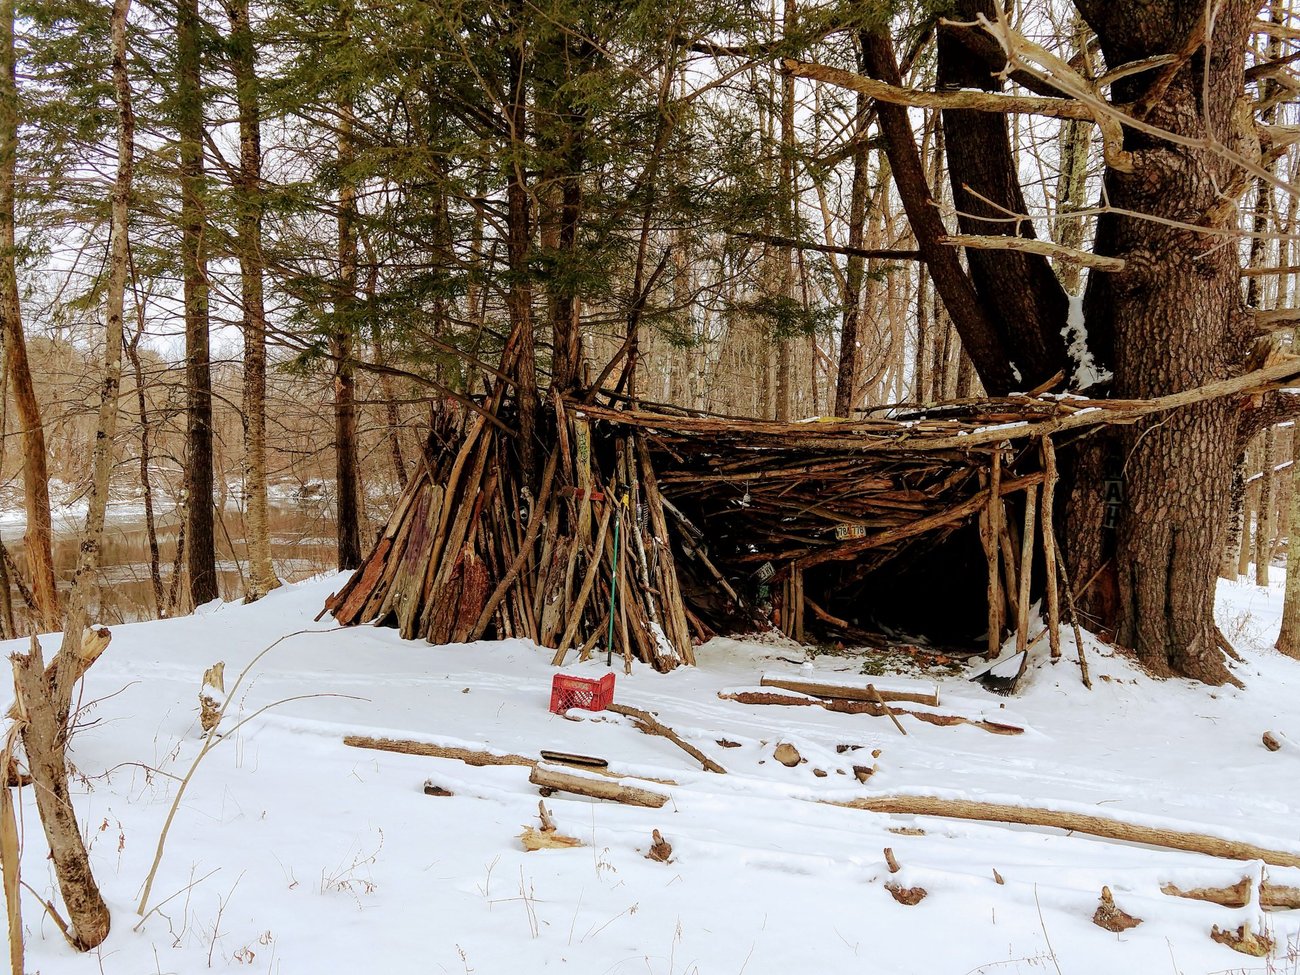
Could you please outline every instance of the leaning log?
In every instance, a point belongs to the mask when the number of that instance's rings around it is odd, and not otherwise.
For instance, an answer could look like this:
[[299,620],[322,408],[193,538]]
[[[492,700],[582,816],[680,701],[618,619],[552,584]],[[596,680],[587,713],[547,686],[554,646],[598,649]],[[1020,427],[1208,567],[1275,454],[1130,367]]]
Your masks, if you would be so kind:
[[644,733],[665,737],[702,764],[704,770],[725,775],[726,770],[694,746],[685,741],[671,728],[658,721],[653,715],[641,709],[621,704],[611,703],[606,710],[631,718]]

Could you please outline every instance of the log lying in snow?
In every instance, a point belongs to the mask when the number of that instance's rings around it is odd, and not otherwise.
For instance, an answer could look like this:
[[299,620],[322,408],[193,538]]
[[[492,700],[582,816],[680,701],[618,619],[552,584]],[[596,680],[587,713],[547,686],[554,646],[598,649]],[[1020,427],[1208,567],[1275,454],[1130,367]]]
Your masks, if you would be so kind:
[[538,760],[515,754],[498,754],[452,746],[444,746],[409,740],[381,738],[356,735],[345,735],[344,744],[355,747],[394,752],[404,754],[457,760],[473,766],[499,766],[503,765],[535,767]]
[[1008,805],[974,800],[953,800],[927,796],[879,796],[842,801],[820,800],[827,804],[887,814],[920,815],[1063,829],[1114,840],[1137,843],[1234,860],[1260,860],[1276,866],[1300,866],[1300,853],[1275,850],[1248,843],[1197,833],[1133,824],[1083,813],[1064,812],[1034,807]]
[[[888,716],[888,709],[881,704],[869,700],[861,701],[832,698],[828,699],[794,695],[789,693],[754,691],[725,691],[718,694],[719,698],[747,704],[798,706],[817,706],[840,713],[855,714],[865,714],[878,717]],[[1024,732],[1023,727],[982,719],[976,719],[954,714],[943,714],[899,708],[893,708],[894,715],[909,715],[923,722],[940,726],[949,726],[967,724],[995,734],[1018,735]]]
[[542,788],[651,808],[660,808],[668,801],[666,795],[626,784],[624,781],[591,776],[540,764],[534,767],[529,777],[530,782]]
[[[343,741],[347,746],[393,752],[401,754],[456,760],[475,767],[494,766],[519,766],[535,768],[540,764],[540,760],[517,754],[501,754],[455,746],[446,746],[412,740],[381,738],[357,735],[345,735]],[[605,768],[591,767],[584,770],[608,778],[618,779],[628,777]],[[645,781],[665,785],[676,785],[675,780],[637,776]]]
[[665,737],[700,762],[705,770],[725,775],[726,770],[694,746],[680,738],[673,729],[663,724],[646,711],[629,706],[614,703],[607,706],[607,710],[631,718],[644,733]]
[[[867,687],[823,683],[764,674],[760,682],[761,686],[788,690],[816,697],[858,701],[874,701]],[[940,704],[937,689],[929,693],[893,689],[876,686],[875,691],[885,702],[906,702],[923,704],[936,707]]]

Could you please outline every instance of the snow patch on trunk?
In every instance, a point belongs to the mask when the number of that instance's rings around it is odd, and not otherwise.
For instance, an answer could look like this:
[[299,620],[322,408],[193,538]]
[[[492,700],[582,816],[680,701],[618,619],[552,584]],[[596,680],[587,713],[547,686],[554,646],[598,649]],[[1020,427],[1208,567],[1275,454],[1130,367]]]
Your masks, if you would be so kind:
[[1083,290],[1077,294],[1069,296],[1067,322],[1061,333],[1066,343],[1066,350],[1074,369],[1070,384],[1071,388],[1084,389],[1110,380],[1113,376],[1110,371],[1097,365],[1091,352],[1088,347],[1088,338],[1083,307]]

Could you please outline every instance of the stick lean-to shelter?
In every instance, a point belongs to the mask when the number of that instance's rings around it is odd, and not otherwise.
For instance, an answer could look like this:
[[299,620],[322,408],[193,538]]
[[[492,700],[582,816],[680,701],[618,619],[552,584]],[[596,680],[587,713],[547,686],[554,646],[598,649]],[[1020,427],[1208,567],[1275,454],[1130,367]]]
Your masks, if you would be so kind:
[[975,539],[988,653],[996,652],[1007,629],[1027,645],[1031,579],[1043,599],[1051,652],[1058,655],[1061,607],[1072,601],[1055,536],[1055,440],[1217,397],[1253,395],[1300,375],[1300,359],[1289,358],[1244,376],[1153,400],[1089,400],[1067,396],[1023,396],[888,410],[889,415],[786,423],[715,416],[662,405],[632,404],[604,394],[550,399],[544,419],[550,448],[529,477],[501,410],[484,409],[434,430],[430,448],[363,564],[325,606],[341,624],[395,625],[403,637],[443,643],[518,636],[555,649],[555,663],[611,644],[628,663],[634,657],[663,672],[694,661],[694,644],[717,633],[776,626],[801,641],[813,630],[851,640],[867,634],[844,615],[842,596],[874,577],[896,573],[963,529]]

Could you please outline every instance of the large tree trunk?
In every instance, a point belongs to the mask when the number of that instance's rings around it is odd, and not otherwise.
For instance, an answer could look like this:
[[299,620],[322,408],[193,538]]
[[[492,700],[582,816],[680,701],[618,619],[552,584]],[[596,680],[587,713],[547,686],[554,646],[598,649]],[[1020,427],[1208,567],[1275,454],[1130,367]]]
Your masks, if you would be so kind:
[[115,0],[112,19],[112,79],[117,112],[117,146],[118,168],[110,200],[110,231],[106,301],[104,372],[101,385],[97,427],[91,446],[92,474],[86,519],[67,608],[67,615],[60,652],[72,654],[80,644],[83,629],[88,625],[92,605],[99,604],[99,572],[107,504],[109,495],[120,394],[124,324],[124,302],[128,268],[128,211],[133,175],[135,123],[127,64],[126,31],[130,0]]
[[26,347],[15,262],[16,227],[14,206],[19,104],[15,70],[13,0],[0,0],[0,314],[8,355],[7,363],[22,429],[24,491],[27,520],[25,548],[40,625],[46,632],[59,629],[60,615],[52,557],[52,537],[45,438]]
[[264,273],[262,251],[262,217],[260,111],[255,46],[251,26],[248,0],[228,0],[226,10],[231,26],[231,64],[235,82],[239,121],[240,161],[238,180],[238,215],[244,369],[245,522],[249,569],[244,599],[249,602],[257,600],[279,585],[272,562],[268,518],[266,458],[266,321],[264,305]]
[[[334,364],[333,401],[336,471],[336,533],[337,567],[341,570],[353,569],[360,565],[362,557],[355,387],[355,369],[353,361],[358,243],[356,228],[356,190],[350,170],[355,160],[353,137],[354,111],[350,90],[340,92],[339,118],[337,125],[337,148],[340,182],[337,221],[338,282],[333,308],[335,323],[329,339],[331,356]],[[350,30],[350,6],[345,6],[340,25],[344,37]]]
[[531,73],[531,60],[528,54],[525,4],[520,0],[512,0],[510,10],[513,35],[505,39],[509,77],[508,103],[505,107],[508,138],[505,167],[507,206],[507,254],[510,277],[507,302],[514,348],[512,362],[502,361],[502,369],[516,378],[515,392],[519,411],[519,449],[526,483],[535,484],[538,476],[536,435],[538,402],[535,341],[532,311],[533,290],[529,259],[533,244],[533,215],[527,176],[528,77]]
[[184,302],[187,394],[187,450],[185,480],[189,582],[192,604],[197,607],[218,597],[215,557],[212,398],[210,367],[209,294],[204,241],[204,173],[200,22],[197,0],[179,0],[177,8],[177,129],[179,138],[181,201],[181,254]]
[[[948,233],[939,214],[915,142],[907,108],[878,101],[877,106],[878,123],[894,180],[928,272],[987,390],[994,395],[1005,394],[1021,386],[1002,335],[958,259],[956,249],[943,242]],[[864,72],[897,87],[902,83],[891,39],[883,31],[862,34]]]
[[[1113,625],[1118,639],[1156,673],[1180,673],[1217,684],[1229,678],[1216,644],[1212,608],[1235,446],[1239,405],[1219,399],[1170,413],[1119,433],[1093,449],[1081,465],[1068,516],[1075,545],[1076,578],[1090,578],[1078,563],[1098,565],[1113,552],[1113,601],[1088,593],[1084,600]],[[1096,252],[1130,258],[1124,274],[1092,274],[1084,303],[1090,338],[1111,345],[1116,397],[1153,397],[1191,388],[1234,374],[1250,327],[1239,289],[1240,263],[1236,249],[1195,231],[1110,212],[1100,220]],[[1174,145],[1128,129],[1124,147],[1135,155],[1133,174],[1107,169],[1107,197],[1114,207],[1214,229],[1235,225],[1237,211],[1223,202],[1223,192],[1240,175],[1234,166],[1210,150]],[[1217,7],[1209,64],[1202,49],[1181,66],[1163,95],[1154,101],[1147,121],[1196,140],[1211,132],[1232,147],[1246,149],[1235,110],[1243,93],[1243,50],[1254,7],[1242,0],[1233,0]],[[1080,9],[1098,35],[1109,65],[1180,51],[1204,11],[1203,3],[1115,4],[1098,0],[1079,0]],[[1108,472],[1122,480],[1123,500],[1113,527],[1104,527],[1096,512]],[[1114,95],[1119,102],[1141,97],[1152,80],[1142,76],[1117,83]]]
[[[1040,386],[1060,370],[1065,358],[1061,331],[1066,321],[1067,297],[1045,257],[1030,253],[967,249],[970,275],[989,318],[994,321],[1010,354],[1017,388],[1028,389]],[[942,114],[953,199],[961,231],[967,234],[1036,236],[1031,222],[1006,223],[1006,212],[1025,213],[1026,206],[1005,116],[998,113],[945,109]],[[942,28],[938,35],[938,83],[941,88],[979,88],[998,92],[1003,83],[951,33],[969,28]],[[996,0],[957,0],[957,19],[970,22],[980,15],[995,19]]]
[[870,145],[867,132],[869,100],[863,93],[856,93],[853,166],[848,223],[848,245],[850,253],[846,261],[844,295],[839,354],[833,410],[836,416],[849,417],[856,404],[856,384],[860,361],[859,340],[865,261],[863,255],[851,253],[855,249],[862,248],[870,192],[869,175]]

